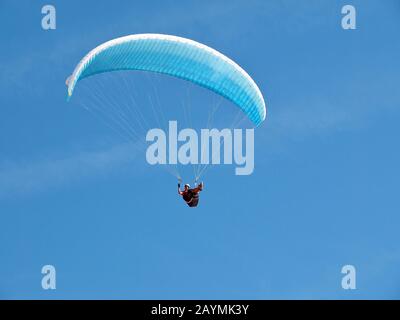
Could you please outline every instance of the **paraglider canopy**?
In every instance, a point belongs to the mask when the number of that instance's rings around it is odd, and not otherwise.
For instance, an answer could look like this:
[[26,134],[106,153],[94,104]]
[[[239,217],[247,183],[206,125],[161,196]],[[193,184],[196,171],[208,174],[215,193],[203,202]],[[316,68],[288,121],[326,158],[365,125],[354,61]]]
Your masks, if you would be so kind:
[[266,119],[266,109],[264,99],[259,89],[251,77],[236,63],[221,53],[201,43],[188,39],[171,35],[155,34],[135,34],[111,40],[97,47],[88,53],[79,63],[72,74],[67,80],[68,96],[71,97],[78,81],[90,76],[101,73],[120,70],[139,70],[155,72],[165,74],[186,80],[211,90],[236,104],[253,123],[257,126]]

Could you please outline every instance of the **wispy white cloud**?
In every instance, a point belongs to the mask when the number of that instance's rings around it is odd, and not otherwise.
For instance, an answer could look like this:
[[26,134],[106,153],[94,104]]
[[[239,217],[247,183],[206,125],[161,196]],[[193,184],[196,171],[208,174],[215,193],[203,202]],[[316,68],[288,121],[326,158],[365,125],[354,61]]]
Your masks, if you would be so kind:
[[306,135],[311,135],[325,131],[337,130],[351,122],[351,117],[349,113],[326,102],[310,104],[307,108],[302,109],[298,108],[287,108],[277,113],[271,124],[271,129],[281,135],[289,135],[293,137],[302,137]]
[[48,157],[44,159],[34,161],[13,163],[7,162],[0,163],[0,198],[5,198],[23,194],[28,194],[47,190],[50,188],[58,187],[69,184],[82,179],[104,175],[110,173],[114,169],[130,162],[138,155],[138,144],[129,143],[115,146],[105,150],[89,152],[82,152],[61,157]]
[[311,89],[303,92],[296,90],[290,94],[278,96],[277,92],[269,105],[267,120],[259,134],[263,138],[276,143],[285,139],[295,140],[302,139],[345,131],[363,130],[381,120],[378,115],[385,113],[397,112],[400,105],[400,94],[395,89],[397,75],[391,70],[384,70],[377,72],[373,70],[364,70],[358,75],[349,75],[347,79],[326,85],[319,90]]

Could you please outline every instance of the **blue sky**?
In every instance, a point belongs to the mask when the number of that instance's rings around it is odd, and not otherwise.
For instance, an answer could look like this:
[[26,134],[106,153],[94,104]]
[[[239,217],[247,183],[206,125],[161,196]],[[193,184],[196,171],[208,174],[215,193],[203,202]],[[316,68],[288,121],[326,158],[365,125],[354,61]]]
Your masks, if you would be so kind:
[[[377,298],[398,299],[400,295],[399,205],[398,189],[400,154],[398,146],[400,109],[400,64],[399,55],[400,5],[398,1],[228,1],[185,1],[178,5],[173,1],[113,1],[108,3],[95,1],[51,1],[57,11],[57,30],[45,31],[41,28],[41,9],[45,1],[3,1],[0,5],[0,18],[3,48],[0,69],[0,298],[71,299],[95,298],[128,299],[159,298],[163,299],[216,298],[224,299],[313,298]],[[232,167],[211,168],[204,178],[206,185],[198,209],[190,210],[176,194],[176,180],[164,172],[146,164],[143,154],[131,152],[130,146],[72,102],[67,104],[65,80],[77,63],[90,49],[110,39],[134,33],[166,33],[190,38],[215,48],[239,63],[256,80],[268,104],[268,119],[256,131],[255,173],[250,176],[235,177]],[[341,266],[353,264],[357,271],[357,289],[349,292],[341,288]],[[48,263],[57,269],[57,290],[41,289],[41,267]],[[341,29],[341,6],[353,4],[357,11],[357,30]],[[163,95],[177,88],[172,80],[161,88]],[[169,101],[165,102],[171,113],[182,111]],[[199,91],[195,101],[199,102],[208,95]]]

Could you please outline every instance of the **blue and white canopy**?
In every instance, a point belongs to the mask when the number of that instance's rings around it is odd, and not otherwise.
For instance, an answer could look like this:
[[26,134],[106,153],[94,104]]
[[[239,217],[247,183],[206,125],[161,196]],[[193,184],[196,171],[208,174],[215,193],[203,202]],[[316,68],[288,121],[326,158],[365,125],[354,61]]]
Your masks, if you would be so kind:
[[160,73],[184,79],[209,89],[230,100],[240,108],[257,127],[266,118],[266,109],[263,97],[258,87],[251,77],[236,63],[221,53],[201,43],[188,39],[171,35],[155,34],[135,34],[111,40],[102,44],[91,51],[81,60],[67,81],[68,89],[68,94],[70,98],[79,80],[100,73],[121,70],[140,70]]

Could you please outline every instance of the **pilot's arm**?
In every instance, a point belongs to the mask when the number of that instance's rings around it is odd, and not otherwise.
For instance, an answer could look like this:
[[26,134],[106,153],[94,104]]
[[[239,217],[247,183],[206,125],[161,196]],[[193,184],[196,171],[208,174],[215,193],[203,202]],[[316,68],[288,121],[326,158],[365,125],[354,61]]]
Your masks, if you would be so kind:
[[197,187],[192,190],[197,193],[203,190],[204,184],[203,186],[203,182],[201,182]]
[[181,195],[184,193],[180,190],[180,186],[181,186],[179,182],[178,185],[178,194]]

